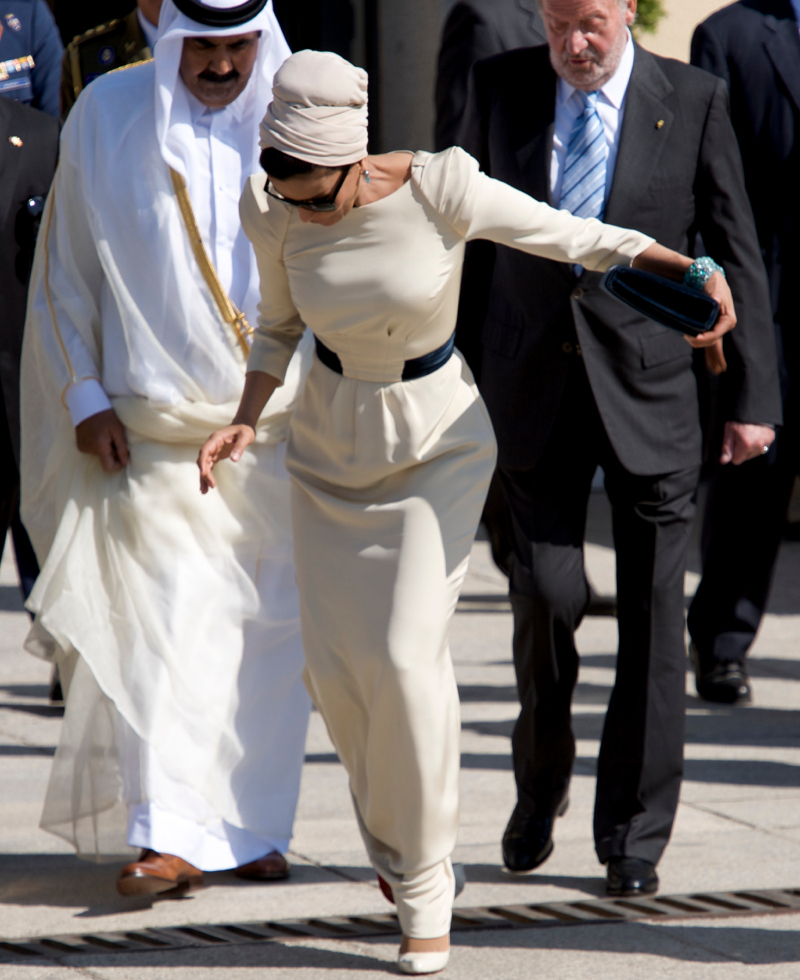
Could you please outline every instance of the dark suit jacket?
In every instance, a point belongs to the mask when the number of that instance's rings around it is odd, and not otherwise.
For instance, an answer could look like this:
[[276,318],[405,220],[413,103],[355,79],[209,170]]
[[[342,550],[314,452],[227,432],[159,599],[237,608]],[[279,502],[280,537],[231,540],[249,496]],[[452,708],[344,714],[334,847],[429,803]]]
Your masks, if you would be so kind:
[[[33,196],[46,197],[54,173],[58,151],[59,124],[52,116],[10,100],[0,99],[0,284],[0,383],[15,456],[19,460],[19,368],[27,295],[27,287],[37,223],[31,219],[26,203]],[[11,137],[21,142],[21,146],[11,142]]]
[[[578,280],[571,266],[534,257],[500,245],[494,263],[470,261],[464,276],[467,291],[482,282],[489,298],[482,304],[472,295],[460,305],[458,344],[476,364],[475,337],[483,339],[479,381],[497,433],[502,468],[531,467],[538,461],[558,409],[570,358],[563,345],[579,344],[597,406],[618,459],[633,474],[667,473],[701,464],[701,434],[691,349],[681,336],[637,314],[599,289],[600,275],[585,271]],[[688,254],[699,230],[709,251],[727,270],[740,322],[726,347],[729,366],[726,382],[734,388],[731,418],[746,422],[779,424],[781,415],[768,289],[743,179],[740,155],[728,114],[726,88],[720,80],[687,64],[657,57],[637,46],[613,182],[604,213],[608,223],[640,230],[670,248]],[[463,146],[477,158],[485,172],[551,204],[549,176],[555,111],[556,80],[546,46],[505,53],[475,65],[473,91],[467,112]]]
[[468,79],[473,65],[478,61],[508,50],[542,44],[547,40],[537,0],[458,0],[452,8],[445,23],[438,59],[436,94],[435,148],[439,151],[456,144],[467,100]]
[[724,79],[730,91],[732,121],[741,148],[747,188],[755,216],[759,239],[770,282],[773,312],[785,354],[784,368],[794,376],[800,369],[800,317],[791,284],[800,260],[800,60],[800,32],[789,0],[744,0],[718,11],[696,29],[692,44],[692,62]]

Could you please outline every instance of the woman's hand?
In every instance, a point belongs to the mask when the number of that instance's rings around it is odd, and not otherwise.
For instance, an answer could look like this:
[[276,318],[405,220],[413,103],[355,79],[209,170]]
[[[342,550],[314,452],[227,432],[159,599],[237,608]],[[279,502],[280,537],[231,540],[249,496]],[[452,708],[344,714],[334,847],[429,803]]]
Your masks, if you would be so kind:
[[200,472],[200,491],[204,494],[217,485],[213,475],[213,466],[222,459],[229,458],[236,463],[241,457],[242,453],[255,439],[255,430],[250,424],[232,424],[214,433],[205,443],[200,451],[197,462]]
[[684,337],[690,345],[696,348],[712,348],[719,342],[721,355],[721,340],[724,335],[735,327],[737,320],[732,296],[726,279],[721,273],[715,272],[707,281],[704,286],[704,292],[719,303],[719,315],[713,330],[693,337],[688,336]]
[[255,426],[265,406],[277,387],[281,384],[280,380],[264,372],[258,371],[246,372],[244,389],[239,407],[231,425],[217,431],[204,444],[198,456],[197,464],[200,470],[200,491],[204,494],[216,486],[212,471],[214,466],[218,461],[229,457],[234,462],[239,460],[243,452],[255,439]]
[[[718,319],[713,330],[696,336],[684,335],[684,339],[694,348],[705,348],[705,359],[708,370],[715,375],[725,371],[727,367],[722,346],[722,337],[736,326],[736,317],[733,300],[727,281],[723,275],[717,272],[708,279],[704,286],[704,292],[718,302],[720,307]],[[693,259],[654,243],[631,261],[631,266],[681,281]]]

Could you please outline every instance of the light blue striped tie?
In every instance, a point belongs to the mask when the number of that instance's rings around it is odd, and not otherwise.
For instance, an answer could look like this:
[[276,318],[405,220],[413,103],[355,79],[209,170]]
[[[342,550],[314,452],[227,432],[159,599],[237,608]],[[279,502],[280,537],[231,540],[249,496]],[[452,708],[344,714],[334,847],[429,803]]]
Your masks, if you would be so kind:
[[577,92],[584,104],[584,110],[577,119],[570,137],[565,162],[560,208],[568,210],[574,215],[585,218],[593,217],[601,219],[604,211],[608,148],[604,128],[597,109],[598,92]]

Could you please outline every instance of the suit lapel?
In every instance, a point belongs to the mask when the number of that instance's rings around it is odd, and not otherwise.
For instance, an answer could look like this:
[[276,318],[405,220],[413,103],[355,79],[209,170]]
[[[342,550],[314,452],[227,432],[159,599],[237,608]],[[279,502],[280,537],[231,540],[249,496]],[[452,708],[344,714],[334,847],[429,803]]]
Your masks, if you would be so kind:
[[610,223],[630,223],[633,218],[630,214],[630,206],[649,184],[670,134],[674,119],[673,113],[666,107],[664,100],[674,89],[659,67],[653,55],[636,45],[634,64],[626,96],[622,131],[618,136],[619,146],[611,190],[606,204],[604,220]]
[[795,105],[800,109],[800,33],[797,22],[793,19],[777,20],[769,16],[765,22],[770,35],[766,43],[768,53],[778,73],[786,86]]
[[516,150],[516,158],[521,173],[524,177],[526,193],[552,206],[553,202],[550,187],[550,170],[553,142],[557,77],[548,64],[541,86],[537,86],[537,97],[534,104],[529,107],[528,121],[533,134],[527,141],[523,139]]
[[517,5],[530,16],[529,24],[529,28],[539,34],[541,34],[539,18],[538,0],[517,0]]
[[6,234],[13,234],[13,229],[9,223],[9,211],[16,202],[17,188],[25,151],[23,147],[14,146],[10,141],[11,136],[25,137],[23,131],[15,132],[10,113],[0,101],[0,187],[4,189],[0,199],[0,228],[4,229]]
[[549,177],[553,143],[554,124],[552,120],[544,129],[516,152],[517,161],[525,179],[525,192],[539,200],[553,206]]

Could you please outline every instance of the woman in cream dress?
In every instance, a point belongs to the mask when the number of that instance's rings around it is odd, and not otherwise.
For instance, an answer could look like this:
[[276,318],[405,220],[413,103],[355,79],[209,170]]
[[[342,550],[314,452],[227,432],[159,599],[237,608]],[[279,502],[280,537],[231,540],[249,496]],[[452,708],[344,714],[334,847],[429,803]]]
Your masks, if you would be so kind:
[[692,262],[657,245],[648,236],[562,213],[480,173],[476,161],[461,150],[366,156],[366,74],[331,53],[303,51],[286,61],[275,77],[274,100],[262,125],[262,162],[270,176],[253,175],[242,196],[241,217],[258,259],[263,296],[242,401],[233,424],[210,438],[199,455],[202,491],[214,486],[213,465],[227,456],[236,462],[253,437],[253,425],[278,385],[306,326],[317,338],[317,354],[291,425],[286,464],[292,478],[293,526],[308,688],[350,778],[356,815],[372,864],[393,891],[403,935],[399,965],[404,973],[436,972],[447,964],[454,883],[451,860],[458,827],[460,709],[447,638],[496,456],[491,424],[468,367],[452,347],[465,242],[477,237],[598,271],[629,262],[678,278]]

